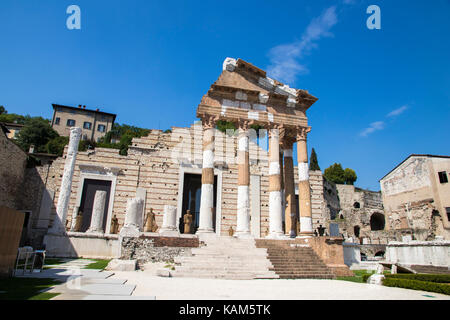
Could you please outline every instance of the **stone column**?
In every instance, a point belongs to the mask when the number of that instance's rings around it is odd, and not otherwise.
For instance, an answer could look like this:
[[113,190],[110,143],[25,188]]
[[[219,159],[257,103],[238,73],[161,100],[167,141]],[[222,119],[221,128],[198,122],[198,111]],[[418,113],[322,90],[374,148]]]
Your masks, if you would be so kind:
[[297,233],[296,230],[296,216],[295,189],[294,173],[293,156],[293,141],[286,137],[284,144],[284,173],[285,199],[286,203],[285,214],[285,233],[291,237],[295,237]]
[[106,201],[107,192],[105,191],[100,190],[96,191],[94,200],[90,226],[87,232],[92,233],[102,233],[104,232],[103,227],[103,223],[104,213]]
[[211,116],[205,115],[202,120],[203,128],[203,149],[202,172],[202,182],[201,193],[200,210],[199,225],[197,233],[214,233],[213,224],[214,194],[214,141],[215,119]]
[[307,138],[307,134],[311,129],[306,127],[300,127],[297,133],[297,152],[298,164],[299,186],[299,199],[300,221],[300,235],[308,236],[312,236],[313,232],[312,225],[311,194],[309,180],[309,173],[308,158],[306,138]]
[[237,210],[237,224],[235,236],[238,237],[251,237],[250,230],[250,211],[249,188],[250,173],[249,166],[249,140],[248,121],[243,121],[239,123],[238,152],[238,187]]
[[176,218],[176,207],[169,205],[165,205],[164,208],[163,224],[159,232],[159,233],[168,234],[172,234],[177,235],[178,233],[176,223],[177,225]]
[[71,193],[72,181],[75,165],[77,152],[82,130],[78,127],[70,127],[70,135],[68,149],[64,169],[64,171],[61,183],[58,199],[56,210],[56,215],[54,219],[53,224],[49,232],[53,234],[64,234],[68,208]]
[[279,128],[271,128],[269,131],[269,233],[268,238],[278,238],[283,237],[282,224],[282,198],[281,191],[280,158],[279,152],[280,148],[279,137]]
[[131,198],[133,199],[128,199],[127,203],[125,220],[124,225],[121,230],[120,233],[121,236],[130,237],[139,237],[140,233],[140,224],[142,212],[144,201],[142,198]]

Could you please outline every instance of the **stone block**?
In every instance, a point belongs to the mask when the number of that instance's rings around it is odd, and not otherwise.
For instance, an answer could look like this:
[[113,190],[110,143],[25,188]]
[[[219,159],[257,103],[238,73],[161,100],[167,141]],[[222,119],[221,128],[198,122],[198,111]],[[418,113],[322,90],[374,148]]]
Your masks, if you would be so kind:
[[385,277],[384,275],[380,274],[374,274],[370,276],[367,281],[368,284],[382,285],[382,282]]
[[135,271],[136,269],[137,261],[135,260],[126,260],[114,259],[109,262],[109,263],[105,269],[105,270],[114,271]]
[[170,270],[166,269],[158,269],[157,272],[157,276],[164,277],[171,277]]

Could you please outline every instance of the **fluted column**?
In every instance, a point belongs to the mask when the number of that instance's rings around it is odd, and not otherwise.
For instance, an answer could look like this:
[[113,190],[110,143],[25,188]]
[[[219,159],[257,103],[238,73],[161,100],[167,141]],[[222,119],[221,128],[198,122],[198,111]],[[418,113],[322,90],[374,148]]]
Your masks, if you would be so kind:
[[235,236],[240,237],[250,237],[250,216],[249,183],[250,178],[249,161],[249,142],[248,121],[241,121],[239,124],[238,149],[238,187],[237,210],[237,226]]
[[56,210],[56,215],[49,233],[57,234],[61,234],[65,232],[65,227],[66,221],[69,202],[71,193],[72,181],[75,165],[77,152],[82,130],[78,127],[70,127],[70,133],[68,149],[64,169]]
[[286,204],[285,211],[285,233],[291,237],[295,237],[297,233],[296,230],[296,215],[295,190],[294,172],[293,157],[293,141],[287,138],[286,137],[284,144],[284,175],[285,197]]
[[312,222],[311,197],[310,185],[309,180],[309,173],[308,158],[306,138],[307,140],[307,134],[311,129],[307,127],[300,127],[297,133],[297,155],[298,161],[299,189],[299,198],[300,220],[300,235],[309,236],[313,235]]
[[201,197],[200,208],[199,225],[197,233],[214,233],[213,222],[214,194],[214,142],[215,118],[207,115],[202,118],[203,130],[203,149],[202,172],[202,178]]
[[280,156],[279,152],[280,148],[279,132],[279,128],[271,128],[269,131],[269,233],[268,238],[274,238],[283,237],[282,224],[282,205],[281,186],[280,163]]

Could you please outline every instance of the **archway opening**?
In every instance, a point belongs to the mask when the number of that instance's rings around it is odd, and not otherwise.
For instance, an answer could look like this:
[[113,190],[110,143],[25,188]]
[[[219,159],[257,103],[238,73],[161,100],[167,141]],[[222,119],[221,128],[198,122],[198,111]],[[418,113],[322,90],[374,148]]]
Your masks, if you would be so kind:
[[385,253],[384,251],[379,251],[377,252],[376,252],[374,256],[377,257],[384,257]]
[[358,226],[354,226],[354,235],[359,238],[360,234],[360,227]]
[[384,230],[385,226],[385,218],[383,214],[377,212],[373,214],[372,214],[370,218],[370,222],[371,230],[373,231]]

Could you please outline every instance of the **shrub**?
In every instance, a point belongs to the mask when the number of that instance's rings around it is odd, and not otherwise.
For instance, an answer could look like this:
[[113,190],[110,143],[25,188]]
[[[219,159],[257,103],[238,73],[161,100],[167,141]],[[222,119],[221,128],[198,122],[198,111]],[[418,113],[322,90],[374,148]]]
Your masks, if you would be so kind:
[[386,277],[383,281],[383,286],[393,287],[397,287],[409,289],[426,291],[445,294],[450,296],[450,286],[447,284],[443,284],[423,281],[404,279],[390,277]]
[[423,281],[438,283],[450,283],[450,275],[446,274],[393,274],[385,276],[388,278],[405,279]]

